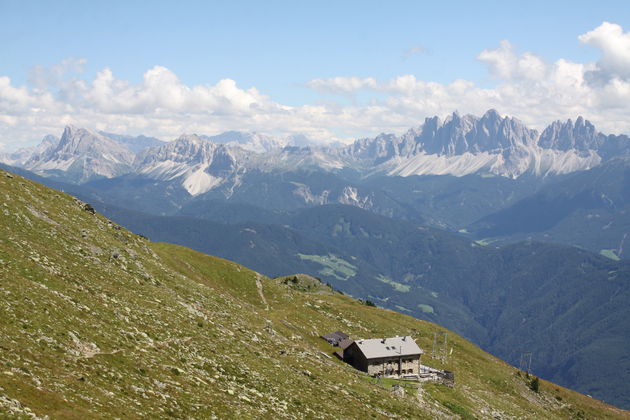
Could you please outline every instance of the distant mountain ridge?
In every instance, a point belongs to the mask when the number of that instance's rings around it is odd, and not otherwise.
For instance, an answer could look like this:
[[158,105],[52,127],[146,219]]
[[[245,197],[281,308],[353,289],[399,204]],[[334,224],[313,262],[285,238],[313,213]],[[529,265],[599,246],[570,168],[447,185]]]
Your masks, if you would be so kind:
[[83,183],[96,177],[112,178],[130,171],[134,156],[133,152],[122,144],[110,138],[86,129],[66,126],[59,142],[52,144],[42,152],[31,156],[23,165],[27,169],[46,175],[53,175],[58,174],[74,182]]
[[143,135],[135,136],[117,134],[100,131],[98,133],[104,136],[112,139],[119,143],[123,144],[130,150],[134,153],[137,153],[148,147],[151,147],[160,145],[164,142],[154,137],[148,137]]
[[531,239],[572,244],[601,253],[613,259],[630,257],[625,244],[630,232],[630,156],[624,155],[609,160],[591,170],[575,173],[556,183],[544,186],[534,194],[525,197],[510,206],[489,214],[467,227],[468,231],[477,239],[489,240],[495,243],[504,243],[527,239]]
[[0,161],[6,164],[14,166],[23,167],[26,162],[34,157],[39,155],[55,145],[59,142],[59,138],[52,135],[46,135],[37,146],[23,148],[11,153],[0,153]]
[[255,132],[251,133],[236,131],[229,131],[218,135],[212,136],[200,136],[204,139],[214,143],[230,145],[235,145],[247,150],[258,153],[263,153],[289,145],[291,140],[289,139],[280,139]]
[[408,158],[421,153],[430,155],[447,156],[456,156],[465,154],[492,153],[505,150],[520,145],[534,145],[538,136],[536,130],[529,129],[516,119],[507,117],[503,118],[494,110],[489,110],[480,118],[470,115],[461,116],[456,111],[442,122],[438,116],[425,119],[424,123],[419,127],[410,129],[403,135],[399,137],[391,135],[381,135],[373,139],[364,139],[355,143],[347,149],[351,155],[361,154],[366,148],[375,148],[374,144],[382,144],[389,141],[392,145],[387,159],[395,157]]
[[[409,130],[401,139],[401,152],[399,160],[390,164],[388,174],[404,176],[433,174],[462,176],[477,173],[485,173],[514,178],[529,174],[539,177],[556,174],[562,174],[590,168],[600,163],[601,159],[595,148],[585,151],[568,148],[564,150],[546,146],[540,142],[541,138],[536,130],[527,128],[523,123],[512,117],[502,117],[494,110],[490,110],[480,118],[470,115],[461,116],[456,112],[442,122],[438,117],[427,118],[421,127]],[[572,124],[570,120],[565,123],[558,122],[554,123],[564,127]]]
[[231,131],[214,136],[184,135],[168,143],[144,136],[134,137],[67,127],[58,143],[48,135],[39,146],[0,156],[0,161],[47,175],[61,176],[67,181],[82,183],[98,177],[113,178],[121,175],[132,174],[156,180],[176,180],[192,195],[198,195],[225,184],[238,185],[239,175],[254,170],[267,172],[303,169],[309,170],[318,169],[334,172],[351,170],[362,176],[377,174],[392,176],[431,175],[452,175],[460,177],[471,174],[486,174],[514,178],[528,174],[539,177],[590,169],[611,158],[630,151],[628,136],[608,136],[601,133],[587,120],[579,116],[576,121],[555,121],[540,133],[512,117],[502,117],[496,110],[489,110],[481,117],[454,113],[443,121],[438,117],[426,118],[423,124],[401,135],[381,134],[373,138],[358,139],[350,145],[335,147],[316,146],[303,136],[296,135],[281,139],[254,132],[250,133]]
[[196,135],[184,135],[173,141],[157,147],[146,149],[135,157],[134,167],[136,172],[148,178],[167,181],[178,178],[183,180],[183,187],[192,195],[197,195],[205,192],[224,182],[238,173],[239,161],[236,156],[240,149],[221,144],[216,144]]

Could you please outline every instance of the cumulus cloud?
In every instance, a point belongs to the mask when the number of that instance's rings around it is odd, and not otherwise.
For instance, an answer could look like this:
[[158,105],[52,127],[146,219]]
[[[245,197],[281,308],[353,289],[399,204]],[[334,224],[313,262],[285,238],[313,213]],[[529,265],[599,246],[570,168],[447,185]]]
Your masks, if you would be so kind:
[[142,133],[167,139],[176,137],[183,132],[195,132],[203,134],[214,134],[231,129],[250,130],[281,134],[302,133],[314,139],[325,141],[337,140],[332,127],[327,126],[333,107],[304,106],[297,108],[283,105],[273,101],[254,87],[243,89],[232,79],[223,79],[214,84],[189,86],[183,83],[173,71],[161,66],[155,66],[144,73],[141,82],[134,84],[117,78],[111,69],[105,68],[98,72],[90,82],[65,74],[77,68],[69,68],[68,62],[37,72],[40,78],[36,86],[15,86],[8,77],[0,77],[0,145],[32,142],[48,133],[59,134],[66,123],[101,130],[134,134]]
[[502,41],[496,47],[483,50],[477,56],[496,85],[488,89],[471,80],[458,79],[446,84],[422,80],[413,75],[402,75],[386,80],[353,76],[310,80],[305,85],[316,91],[355,99],[349,104],[329,96],[326,102],[296,106],[282,105],[254,87],[245,88],[226,78],[215,83],[190,86],[182,82],[172,70],[159,66],[148,69],[138,84],[117,78],[113,70],[105,67],[90,80],[81,77],[85,59],[69,59],[55,66],[33,69],[28,86],[17,86],[7,77],[0,76],[0,144],[16,144],[35,141],[48,133],[59,134],[66,124],[121,133],[153,135],[165,139],[173,138],[184,132],[215,134],[228,130],[253,130],[282,135],[300,133],[324,141],[339,141],[384,132],[400,132],[417,125],[427,116],[445,116],[455,110],[479,115],[491,107],[540,129],[553,120],[571,118],[581,115],[591,120],[604,132],[630,133],[630,35],[618,25],[604,22],[598,27],[578,37],[579,42],[599,50],[602,56],[594,63],[580,63],[560,58],[550,63],[532,52],[520,52],[508,41]]
[[508,40],[502,40],[498,49],[489,50],[484,50],[478,55],[477,59],[487,65],[491,75],[499,79],[507,80],[520,79],[529,79],[536,80],[545,77],[546,66],[543,60],[534,54],[530,53],[525,53],[521,55],[516,54],[512,45]]
[[600,26],[578,37],[581,42],[585,44],[596,48],[600,50],[602,54],[596,65],[596,69],[590,72],[590,76],[595,77],[605,82],[617,78],[624,80],[630,80],[630,32],[624,32],[620,25],[607,22],[603,22]]

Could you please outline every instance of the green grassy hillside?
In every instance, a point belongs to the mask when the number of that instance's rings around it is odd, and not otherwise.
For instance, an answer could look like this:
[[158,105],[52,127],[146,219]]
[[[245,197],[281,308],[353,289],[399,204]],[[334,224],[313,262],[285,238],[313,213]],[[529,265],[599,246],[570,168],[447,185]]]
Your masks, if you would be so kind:
[[317,336],[340,329],[355,337],[375,337],[412,333],[423,348],[429,351],[437,326],[401,314],[369,306],[324,287],[296,287],[292,281],[271,280],[235,263],[172,245],[151,243],[92,212],[91,208],[71,197],[0,170],[0,418],[171,418],[537,418],[627,418],[627,413],[542,380],[538,393],[530,389],[530,381],[511,367],[454,334],[449,332],[449,360],[443,365],[425,356],[424,363],[455,371],[457,386],[426,385],[419,389],[408,388],[405,396],[396,396],[388,389],[390,382],[379,384],[330,356],[334,349]]
[[314,275],[353,296],[370,300],[381,306],[437,323],[458,333],[508,362],[517,363],[522,351],[534,352],[533,371],[544,378],[627,409],[630,405],[627,383],[630,377],[630,363],[626,350],[630,345],[630,324],[620,321],[630,316],[630,262],[612,260],[577,248],[530,241],[498,248],[469,240],[447,232],[381,216],[351,206],[331,205],[302,210],[284,218],[285,226],[247,222],[230,225],[190,218],[154,216],[101,204],[96,207],[109,217],[130,229],[154,240],[184,245],[205,253],[237,261],[269,276],[300,272]]

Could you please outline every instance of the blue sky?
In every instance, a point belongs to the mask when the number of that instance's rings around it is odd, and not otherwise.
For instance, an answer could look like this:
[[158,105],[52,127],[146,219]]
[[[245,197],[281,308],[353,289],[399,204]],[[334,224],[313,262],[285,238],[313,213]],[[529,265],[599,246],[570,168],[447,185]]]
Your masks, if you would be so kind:
[[[433,2],[380,1],[314,2],[262,1],[198,2],[123,1],[101,2],[71,1],[0,1],[0,77],[9,77],[12,89],[26,89],[31,96],[46,89],[57,104],[68,108],[55,118],[42,119],[32,112],[35,99],[31,97],[31,118],[22,118],[26,110],[16,111],[7,93],[1,111],[11,128],[0,128],[3,144],[27,142],[72,120],[73,109],[82,110],[93,105],[93,114],[106,114],[99,119],[102,128],[171,136],[190,127],[199,130],[247,129],[281,133],[297,132],[296,125],[314,137],[348,138],[380,131],[400,130],[432,113],[445,114],[449,105],[466,112],[480,112],[473,104],[451,98],[440,105],[428,105],[405,111],[393,104],[389,110],[402,116],[392,120],[382,116],[361,122],[350,115],[374,112],[374,103],[384,109],[389,97],[399,97],[402,93],[383,86],[401,76],[414,76],[416,81],[448,85],[459,79],[472,83],[477,90],[494,89],[515,76],[492,72],[492,63],[478,59],[483,50],[497,50],[505,39],[515,57],[531,52],[550,67],[559,60],[595,67],[604,50],[577,38],[607,22],[620,26],[622,44],[630,28],[630,8],[625,1],[593,1]],[[183,87],[211,86],[230,78],[241,91],[253,88],[269,102],[256,109],[300,108],[300,116],[275,125],[270,123],[274,115],[259,116],[260,127],[237,117],[233,110],[218,110],[204,122],[202,115],[194,121],[176,118],[186,110],[178,104],[168,125],[135,118],[144,110],[148,114],[156,112],[145,105],[136,109],[103,109],[92,93],[62,85],[64,80],[92,84],[99,73],[108,68],[116,81],[137,87],[145,82],[145,73],[156,66],[169,70]],[[514,114],[532,125],[541,125],[555,118],[576,117],[570,113],[582,109],[550,110],[521,117],[504,96],[495,106],[502,113]],[[613,131],[626,129],[618,116],[608,123],[601,112],[611,104],[584,110],[585,114]],[[337,77],[376,80],[341,90],[309,82],[330,80]],[[314,107],[326,107],[331,114],[348,114],[345,121],[332,121],[330,127],[325,127],[326,116],[319,114],[308,122],[308,110]],[[409,101],[419,94],[426,101],[433,90],[416,92]],[[90,125],[89,117],[77,116],[76,123]],[[41,79],[57,79],[45,86]],[[624,71],[615,76],[627,81]],[[203,107],[207,102],[188,101]],[[621,47],[621,67],[625,52]]]

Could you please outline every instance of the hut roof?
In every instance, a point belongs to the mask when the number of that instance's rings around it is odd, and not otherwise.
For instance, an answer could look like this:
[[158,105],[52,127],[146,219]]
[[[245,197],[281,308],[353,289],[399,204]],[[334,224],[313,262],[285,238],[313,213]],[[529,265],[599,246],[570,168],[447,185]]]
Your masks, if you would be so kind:
[[372,339],[354,340],[358,347],[367,359],[420,355],[424,352],[419,347],[411,336],[405,336],[403,337],[397,337],[378,339]]

